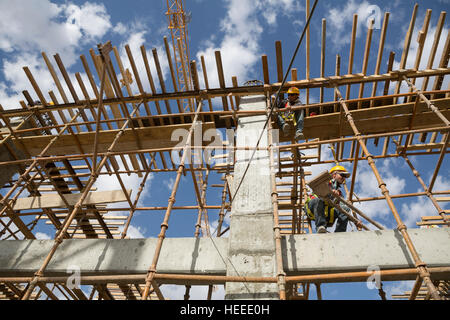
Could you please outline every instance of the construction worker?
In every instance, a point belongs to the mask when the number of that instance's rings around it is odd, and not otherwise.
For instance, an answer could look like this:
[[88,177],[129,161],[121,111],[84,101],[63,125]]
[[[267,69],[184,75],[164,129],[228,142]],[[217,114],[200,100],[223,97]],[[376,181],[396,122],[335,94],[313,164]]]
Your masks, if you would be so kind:
[[[328,201],[324,201],[315,195],[310,195],[305,204],[306,213],[310,219],[315,221],[316,231],[318,233],[325,233],[327,232],[326,228],[332,226],[337,219],[335,232],[345,232],[348,224],[348,217],[328,203]],[[329,172],[332,178],[329,183],[331,190],[331,197],[336,196],[342,197],[342,192],[340,191],[340,187],[351,174],[342,166],[338,165],[332,168]],[[348,213],[350,212],[350,209],[342,202],[338,205]],[[361,227],[360,222],[358,222],[357,227]]]
[[278,109],[279,111],[277,116],[279,128],[280,128],[285,136],[290,136],[292,132],[293,128],[295,128],[295,140],[304,139],[303,130],[304,114],[304,110],[292,110],[292,107],[303,106],[299,98],[299,89],[295,87],[290,87],[287,93],[288,95],[288,99],[285,99],[278,102]]

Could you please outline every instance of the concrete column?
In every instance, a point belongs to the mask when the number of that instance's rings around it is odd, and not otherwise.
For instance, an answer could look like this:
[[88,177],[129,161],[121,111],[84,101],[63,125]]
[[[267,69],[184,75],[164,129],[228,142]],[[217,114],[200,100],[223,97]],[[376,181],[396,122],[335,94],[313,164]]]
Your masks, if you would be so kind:
[[[273,213],[271,199],[271,183],[269,171],[269,154],[267,150],[256,152],[232,205],[227,266],[227,275],[232,276],[267,277],[274,277],[276,273],[275,246],[273,227]],[[277,285],[269,283],[239,283],[226,283],[226,292],[225,299],[279,299]],[[236,139],[236,146],[255,146],[266,121],[266,115],[239,118]],[[237,150],[232,191],[233,196],[239,184],[252,154],[252,150]],[[265,110],[265,96],[242,97],[239,110]],[[267,130],[264,131],[259,147],[267,147]]]

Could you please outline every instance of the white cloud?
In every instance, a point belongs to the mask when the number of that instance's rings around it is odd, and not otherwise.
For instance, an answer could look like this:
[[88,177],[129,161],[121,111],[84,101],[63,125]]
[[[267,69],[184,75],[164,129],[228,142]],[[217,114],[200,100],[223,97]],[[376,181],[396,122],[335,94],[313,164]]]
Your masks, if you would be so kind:
[[[3,108],[19,108],[18,101],[21,97],[19,93],[23,90],[27,90],[34,96],[36,95],[22,69],[23,66],[28,66],[44,95],[50,90],[56,91],[53,81],[41,56],[41,52],[46,52],[50,60],[55,53],[59,54],[66,68],[69,69],[78,59],[80,46],[101,39],[111,28],[110,18],[104,6],[87,2],[80,6],[71,3],[58,5],[46,0],[17,0],[11,6],[11,2],[5,1],[0,2],[0,49],[6,53],[6,57],[2,61],[0,72],[4,74],[5,82],[0,83],[0,96],[4,102]],[[82,95],[74,76],[69,74],[80,97]]]
[[[94,184],[98,191],[117,190],[122,190],[120,183],[116,175],[103,174],[99,176]],[[133,203],[134,203],[139,188],[142,180],[137,174],[132,174],[128,175],[124,173],[119,175],[124,185],[127,190],[132,190],[130,198]],[[144,189],[141,194],[138,203],[138,205],[142,204],[149,195],[149,192],[153,175],[149,173]],[[108,208],[119,208],[124,207],[129,208],[128,202],[121,202],[119,203],[108,204]],[[121,159],[117,156],[115,158],[119,167],[119,171],[124,171],[125,169],[124,165]],[[129,167],[132,168],[128,155],[123,156],[127,162]],[[140,168],[142,168],[142,165],[140,159],[137,159]],[[102,170],[102,174],[106,172],[105,166]],[[124,213],[115,211],[117,212],[113,213],[119,215]]]
[[[421,221],[421,216],[427,216],[438,215],[438,211],[429,198],[425,196],[421,196],[410,202],[402,205],[401,210],[401,214],[405,224],[409,227],[417,227],[416,222]],[[433,191],[444,191],[450,189],[450,179],[445,178],[441,176],[437,176]],[[449,207],[448,203],[440,202],[439,205],[443,211]],[[418,189],[417,192],[423,192],[423,189]]]
[[[127,238],[134,239],[142,239],[147,237],[145,235],[146,229],[140,226],[134,226],[131,224],[130,224],[127,230]],[[119,227],[120,232],[124,231],[122,226],[120,229]]]
[[19,51],[29,52],[42,51],[53,53],[58,52],[66,63],[71,64],[75,62],[77,46],[82,42],[92,41],[101,38],[111,27],[110,18],[103,5],[87,3],[81,6],[70,4],[57,5],[47,0],[16,0],[13,5],[4,1],[0,3],[0,49],[8,52]]
[[67,23],[73,25],[73,28],[77,29],[85,36],[83,41],[91,41],[102,37],[111,27],[110,18],[106,11],[104,5],[87,2],[80,7],[70,3],[65,6],[65,12],[67,16]]
[[[124,25],[120,23],[115,27],[114,31],[119,33],[125,30],[131,35],[121,43],[119,51],[120,58],[123,64],[124,70],[128,69],[132,75],[133,82],[130,86],[133,94],[138,94],[139,90],[136,82],[134,76],[128,56],[126,52],[125,45],[128,45],[132,54],[143,88],[145,92],[152,93],[140,47],[149,39],[146,38],[149,33],[149,28],[141,22],[135,21],[128,25]],[[151,73],[156,90],[159,91],[161,87],[154,61],[152,49],[156,48],[161,69],[166,87],[171,89],[172,83],[169,74],[170,69],[164,45],[158,42],[158,43],[150,48],[146,46],[146,53]],[[172,56],[172,63],[175,69],[175,62]],[[122,80],[122,75],[117,77]],[[169,46],[171,42],[168,38]],[[120,73],[118,69],[115,72]]]
[[163,185],[166,186],[169,191],[171,191],[173,188],[175,181],[175,179],[174,178],[170,178],[167,180],[163,180]]
[[414,285],[414,281],[401,281],[399,282],[383,283],[383,290],[384,290],[386,294],[386,298],[388,299],[392,298],[392,295],[404,294],[405,291],[410,291]]
[[362,32],[367,30],[368,20],[374,17],[372,8],[374,7],[369,2],[365,1],[359,3],[355,0],[345,1],[345,5],[343,8],[333,5],[326,16],[329,27],[328,28],[333,31],[333,37],[329,37],[331,41],[336,48],[341,48],[345,45],[349,44],[351,40],[351,33],[353,21],[353,15],[356,14],[358,15],[357,31],[356,35],[357,37],[361,36]]
[[113,31],[121,35],[123,35],[127,32],[127,28],[123,23],[119,22],[113,29]]
[[50,236],[45,233],[39,232],[38,231],[35,235],[36,239],[42,239],[44,240],[49,239],[53,239]]
[[[427,69],[427,67],[432,48],[437,27],[430,26],[427,33],[418,69],[421,70]],[[405,68],[410,69],[414,68],[417,54],[419,49],[419,44],[417,41],[419,32],[422,28],[422,24],[416,26],[412,35],[412,39],[408,53],[408,57]],[[444,46],[449,29],[444,27],[440,36],[435,56],[433,61],[432,68],[438,68],[441,57],[444,52]],[[399,54],[393,65],[393,70],[399,69],[400,65],[401,54]],[[400,89],[400,93],[409,92],[409,86],[403,81]],[[445,76],[441,88],[445,90],[448,86],[450,77]],[[422,89],[423,78],[420,78],[416,81],[415,85],[420,91]],[[431,90],[434,83],[434,77],[430,77],[428,84],[426,89]],[[390,86],[391,90],[397,86],[397,82],[392,82]],[[397,45],[403,50],[403,41]]]
[[[358,163],[358,171],[355,183],[355,192],[360,198],[371,197],[376,197],[381,195],[381,190],[372,169],[370,167],[366,162]],[[398,167],[402,164],[398,163],[399,159],[386,159],[381,161],[377,161],[376,165],[384,182],[391,195],[400,194],[404,189],[406,185],[406,180],[394,174],[391,169],[395,166]],[[355,204],[363,213],[372,218],[387,218],[392,213],[385,200],[378,200],[376,201],[367,201]]]
[[[302,9],[297,2],[290,0],[279,1],[267,0],[252,1],[248,0],[227,0],[226,5],[227,9],[226,16],[221,20],[220,25],[224,35],[219,44],[216,44],[217,39],[214,35],[209,39],[205,40],[203,46],[205,48],[197,52],[197,60],[200,61],[200,57],[204,55],[209,84],[211,88],[215,88],[219,87],[215,56],[215,51],[220,51],[221,55],[225,81],[227,86],[230,86],[232,76],[236,76],[240,84],[253,78],[253,68],[260,59],[260,43],[261,37],[265,30],[262,22],[264,22],[273,28],[276,24],[279,15],[290,16]],[[265,19],[261,22],[261,16]],[[200,77],[200,81],[203,81],[203,77]]]

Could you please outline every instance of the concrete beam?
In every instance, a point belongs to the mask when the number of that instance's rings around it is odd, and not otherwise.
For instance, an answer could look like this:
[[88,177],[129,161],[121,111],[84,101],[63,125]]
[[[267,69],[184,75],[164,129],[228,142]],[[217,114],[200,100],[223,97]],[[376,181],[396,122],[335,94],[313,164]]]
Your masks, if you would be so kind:
[[[371,231],[337,233],[296,235],[284,236],[282,245],[284,270],[287,274],[292,275],[322,273],[330,273],[344,271],[366,271],[368,266],[377,266],[381,269],[414,268],[414,262],[400,232],[396,230],[379,230]],[[421,259],[430,267],[450,267],[450,228],[440,228],[438,229],[407,229]]]
[[[140,149],[162,148],[177,146],[184,130],[189,130],[191,124],[178,124],[152,127],[143,127],[132,129],[128,128],[124,130],[124,133],[116,145],[115,150],[126,151],[132,151]],[[63,155],[80,153],[75,137],[77,137],[82,149],[89,152],[94,144],[95,132],[78,132],[80,133],[62,135],[55,141],[46,153],[46,155],[51,156]],[[18,149],[23,149],[22,143],[32,156],[38,156],[48,144],[54,136],[52,135],[41,135],[39,136],[20,137],[20,142],[13,139]],[[99,132],[98,137],[98,153],[106,152],[119,131],[117,128],[116,130],[104,130]],[[215,129],[214,123],[209,122],[201,124],[203,132],[209,129]],[[137,141],[136,134],[139,138]]]
[[[400,234],[394,230],[296,235],[283,237],[283,260],[285,272],[289,275],[303,275],[307,274],[366,271],[368,266],[378,266],[381,270],[414,268],[414,263]],[[74,266],[79,266],[81,275],[124,274],[146,274],[155,250],[156,238],[148,239],[70,239],[64,240],[45,272],[45,276],[67,275],[67,270]],[[213,275],[225,275],[227,271],[228,238],[167,238],[164,242],[157,272],[164,273]],[[38,270],[55,240],[2,240],[0,244],[0,276],[30,276]],[[437,229],[412,229],[408,230],[420,256],[429,267],[450,267],[450,231],[447,227]],[[382,280],[414,280],[416,275],[390,277]],[[251,258],[249,254],[242,252],[241,258]],[[275,268],[269,260],[267,268]],[[247,246],[248,250],[255,251],[254,247]],[[164,281],[164,283],[178,283],[175,281]]]
[[[67,239],[63,241],[45,271],[45,276],[66,275],[66,271],[78,265],[81,275],[122,274],[146,274],[151,263],[155,251],[157,240],[156,238],[142,239]],[[164,242],[159,260],[157,272],[162,273],[202,274],[219,275],[224,275],[226,267],[222,257],[227,257],[227,238],[167,238]],[[48,253],[53,245],[54,240],[5,240],[0,242],[0,275],[7,276],[22,276],[31,275],[39,269]]]
[[[13,205],[13,210],[25,210],[45,208],[67,207],[59,194],[45,194],[41,196],[18,198]],[[110,203],[123,202],[128,201],[123,191],[124,190],[113,190],[109,191],[89,192],[82,205],[92,205],[106,203]],[[80,192],[75,194],[65,194],[64,196],[69,205],[74,206],[78,202],[82,195]],[[126,191],[130,197],[132,190],[130,189]]]

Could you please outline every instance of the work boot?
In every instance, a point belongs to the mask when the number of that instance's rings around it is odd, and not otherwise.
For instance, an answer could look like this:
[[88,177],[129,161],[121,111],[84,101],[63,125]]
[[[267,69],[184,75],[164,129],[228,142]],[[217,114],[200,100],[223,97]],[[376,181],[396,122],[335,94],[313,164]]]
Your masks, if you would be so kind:
[[290,135],[291,135],[292,130],[292,126],[288,123],[284,123],[282,127],[282,131],[284,136],[286,137]]
[[298,139],[304,140],[305,138],[302,132],[300,131],[296,131],[295,138],[295,140],[300,140]]
[[325,227],[323,226],[319,226],[317,230],[317,233],[327,233],[327,231]]

